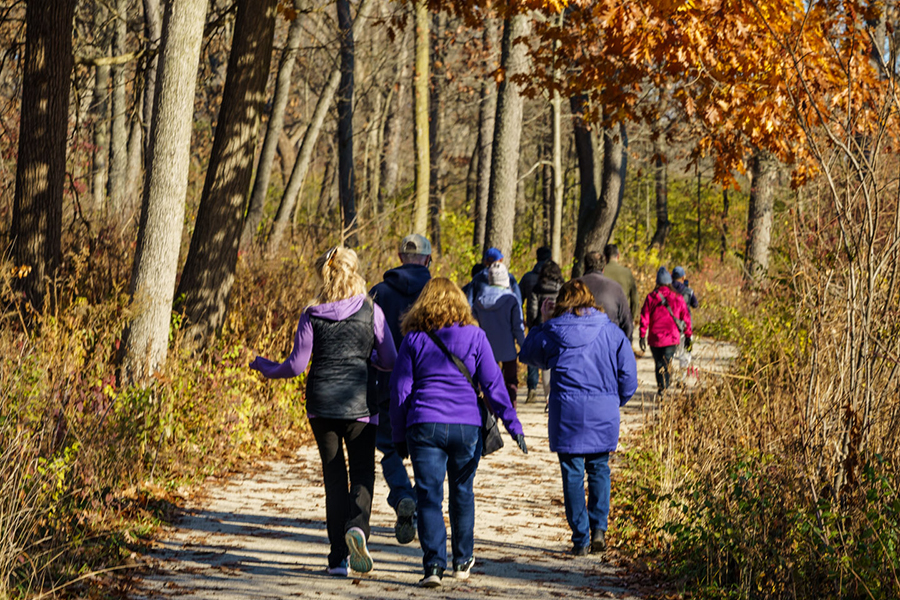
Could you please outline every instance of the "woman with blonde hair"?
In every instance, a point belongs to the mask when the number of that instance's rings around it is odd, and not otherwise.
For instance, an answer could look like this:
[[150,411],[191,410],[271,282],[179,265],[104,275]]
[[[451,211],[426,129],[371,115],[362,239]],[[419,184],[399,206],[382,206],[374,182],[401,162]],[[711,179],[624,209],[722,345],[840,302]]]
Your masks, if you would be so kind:
[[[367,396],[368,364],[387,372],[391,370],[396,358],[396,349],[380,308],[372,303],[366,293],[366,282],[360,274],[357,254],[351,249],[335,247],[316,259],[315,268],[320,284],[316,299],[301,315],[294,340],[293,351],[286,361],[280,364],[258,356],[249,366],[269,378],[286,378],[301,375],[309,363],[306,392],[306,411],[322,460],[326,499],[326,520],[330,549],[327,572],[335,576],[348,576],[348,566],[356,572],[369,572],[374,566],[366,545],[370,532],[369,523],[375,477],[375,443],[378,408]],[[345,463],[343,444],[347,447],[347,459]]]
[[[549,302],[542,306],[543,322],[532,327],[519,356],[521,363],[551,371],[548,428],[550,450],[557,453],[561,466],[566,517],[572,531],[572,553],[578,556],[604,551],[610,503],[610,483],[609,454],[617,449],[620,419],[619,410],[634,394],[637,388],[636,361],[629,341],[621,329],[596,307],[593,294],[583,281],[573,280],[562,285],[554,306]],[[588,480],[588,498],[585,504],[585,472]]]
[[474,561],[474,525],[475,517],[473,483],[482,450],[482,415],[474,386],[479,386],[495,414],[500,418],[523,452],[527,453],[522,426],[506,392],[502,375],[484,331],[477,326],[464,293],[447,278],[434,278],[428,282],[402,322],[403,339],[391,379],[391,415],[393,441],[399,454],[411,457],[415,476],[418,513],[418,533],[423,553],[424,578],[419,583],[424,587],[439,587],[447,564],[446,548],[447,534],[442,511],[444,476],[449,475],[449,512],[452,535],[452,555],[453,577],[467,579]]

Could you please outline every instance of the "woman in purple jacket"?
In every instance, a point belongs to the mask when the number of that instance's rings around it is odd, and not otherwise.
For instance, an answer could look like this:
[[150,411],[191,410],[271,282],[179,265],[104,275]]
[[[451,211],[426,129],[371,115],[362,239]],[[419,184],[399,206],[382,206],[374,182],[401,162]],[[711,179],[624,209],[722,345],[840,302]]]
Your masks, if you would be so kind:
[[[299,375],[310,365],[306,390],[306,411],[322,460],[326,499],[326,520],[330,549],[327,572],[335,576],[348,576],[348,566],[358,572],[369,572],[374,566],[366,545],[370,532],[369,523],[375,477],[375,442],[377,423],[377,406],[367,396],[368,364],[389,372],[396,360],[396,349],[382,312],[367,296],[365,279],[359,274],[358,258],[353,250],[335,247],[317,259],[315,269],[321,284],[314,303],[305,309],[299,321],[292,353],[285,362],[280,364],[258,356],[249,366],[269,378],[287,378]],[[342,450],[345,442],[348,455],[346,463]]]
[[[531,328],[519,357],[522,363],[551,371],[548,428],[550,450],[558,453],[563,479],[563,490],[567,520],[572,530],[573,554],[579,556],[604,550],[610,503],[610,484],[609,453],[616,450],[619,433],[619,410],[634,394],[637,388],[636,360],[630,344],[621,329],[596,307],[593,294],[581,280],[572,280],[562,286],[554,307],[544,306],[544,322]],[[584,483],[587,471],[588,499],[585,504]]]
[[449,510],[452,535],[453,577],[467,579],[474,560],[474,523],[475,517],[473,484],[482,449],[481,425],[482,419],[475,391],[462,372],[429,335],[433,333],[464,365],[523,452],[527,453],[522,426],[504,388],[504,382],[488,340],[473,318],[466,297],[456,285],[446,278],[433,278],[424,288],[402,322],[403,338],[391,378],[391,416],[394,444],[400,454],[410,456],[415,474],[418,511],[418,533],[423,553],[424,578],[419,583],[424,587],[439,587],[447,564],[446,549],[447,536],[442,511],[444,475],[449,475]]

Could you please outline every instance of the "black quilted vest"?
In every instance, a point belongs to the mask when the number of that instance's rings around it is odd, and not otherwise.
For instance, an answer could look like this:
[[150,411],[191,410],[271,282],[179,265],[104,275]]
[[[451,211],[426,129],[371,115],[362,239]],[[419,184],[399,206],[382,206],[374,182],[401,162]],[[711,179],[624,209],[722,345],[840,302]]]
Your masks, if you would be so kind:
[[307,413],[316,417],[351,420],[376,414],[378,409],[373,403],[371,407],[367,402],[368,365],[374,345],[374,312],[370,301],[366,301],[357,312],[344,320],[334,321],[311,315],[310,320],[313,330],[313,342],[311,364],[306,386],[306,403]]

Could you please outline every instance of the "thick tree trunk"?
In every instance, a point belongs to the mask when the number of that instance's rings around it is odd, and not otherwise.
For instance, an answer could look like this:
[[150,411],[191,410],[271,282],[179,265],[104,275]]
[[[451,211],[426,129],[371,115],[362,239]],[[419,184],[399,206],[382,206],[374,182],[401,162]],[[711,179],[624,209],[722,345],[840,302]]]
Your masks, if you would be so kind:
[[600,191],[597,206],[586,235],[586,251],[602,251],[611,238],[623,201],[627,168],[627,151],[628,143],[627,132],[623,122],[603,130],[603,145],[604,149]]
[[484,245],[497,248],[506,256],[510,256],[513,240],[516,201],[518,186],[518,169],[524,100],[517,85],[510,80],[516,75],[526,73],[529,65],[528,45],[519,38],[528,38],[532,27],[531,16],[518,14],[507,19],[504,26],[501,63],[506,76],[499,85],[493,147],[491,161],[490,194],[488,204],[487,226]]
[[478,155],[478,165],[474,212],[474,227],[473,244],[481,255],[484,249],[484,243],[487,224],[488,204],[490,193],[491,161],[492,155],[497,104],[497,86],[493,73],[496,68],[496,53],[498,30],[494,19],[486,18],[484,24],[482,51],[484,55],[484,74],[481,85],[479,106]]
[[[287,39],[280,60],[273,97],[273,103],[260,156],[257,164],[256,175],[250,200],[249,207],[243,227],[240,248],[246,248],[254,241],[262,218],[271,178],[272,168],[283,129],[285,113],[290,94],[292,75],[303,30],[303,19],[298,15],[290,25]],[[294,8],[299,11],[302,7],[302,0],[294,0]]]
[[63,195],[66,173],[66,155],[70,83],[73,65],[72,40],[75,0],[30,0],[26,5],[26,35],[16,179],[11,228],[12,256],[21,276],[16,281],[17,287],[36,310],[43,310],[45,286],[55,275],[61,256],[62,214]]
[[765,286],[768,281],[769,251],[773,218],[775,188],[778,172],[778,163],[774,156],[767,151],[757,150],[752,159],[751,172],[751,191],[750,195],[747,228],[747,244],[745,258],[745,279],[753,285]]
[[671,224],[668,218],[667,191],[667,163],[662,133],[654,143],[654,170],[657,226],[649,247],[655,246],[660,249],[664,247]]
[[[111,208],[117,212],[123,207],[127,189],[128,157],[128,142],[129,130],[126,86],[127,64],[112,67],[112,94],[111,98],[112,120],[110,152],[109,197]],[[116,0],[113,24],[113,55],[122,57],[126,52],[128,0]]]
[[379,192],[379,203],[382,207],[385,199],[393,197],[397,191],[399,175],[399,155],[402,132],[402,110],[406,97],[407,81],[409,77],[409,44],[410,28],[406,27],[401,38],[401,43],[397,61],[397,75],[394,85],[394,93],[389,104],[384,130],[384,147],[381,165],[381,188]]
[[444,39],[447,18],[445,13],[439,12],[433,16],[433,34],[432,61],[433,69],[430,99],[430,118],[429,129],[430,147],[429,158],[430,170],[429,183],[431,234],[432,246],[438,255],[442,253],[441,230],[441,220],[443,204],[443,185],[441,168],[443,160],[443,127],[446,89],[446,55]]
[[147,155],[148,170],[144,189],[140,224],[131,283],[132,305],[135,315],[124,334],[123,384],[146,379],[166,360],[172,304],[183,223],[190,161],[190,144],[197,73],[208,0],[172,0],[166,4],[153,118],[148,140]]
[[338,184],[342,218],[343,239],[348,246],[353,247],[357,245],[357,214],[355,200],[355,173],[353,139],[354,58],[355,50],[354,45],[353,24],[349,0],[337,0],[338,25],[341,39],[340,62],[341,77],[337,97],[338,129]]
[[415,191],[413,217],[413,232],[423,235],[427,234],[430,171],[428,107],[429,87],[429,54],[430,50],[428,9],[425,0],[415,0],[415,25],[416,29],[415,46],[416,51],[414,75],[415,139],[416,163]]
[[[92,191],[95,207],[105,207],[107,195],[107,187],[109,171],[109,81],[110,67],[105,65],[97,65],[95,71],[92,117],[94,127],[93,134],[93,156]],[[95,35],[101,56],[107,56],[110,51],[109,40],[104,28],[109,13],[102,2],[95,6],[94,23]]]
[[178,295],[188,323],[185,340],[189,347],[204,348],[224,323],[235,272],[241,231],[251,177],[272,52],[275,23],[276,0],[238,0],[233,39],[220,112],[203,191],[189,250],[179,286]]
[[466,194],[465,198],[466,206],[474,206],[477,184],[477,172],[478,156],[480,144],[480,138],[476,136],[475,144],[471,153],[467,167],[465,182],[466,182]]
[[593,137],[591,130],[583,119],[587,108],[587,97],[583,95],[570,97],[570,103],[573,121],[574,141],[578,162],[580,186],[580,196],[574,259],[572,277],[580,277],[583,273],[583,260],[587,250],[587,243],[588,233],[593,214],[597,209],[598,200],[595,182],[595,163]]
[[[298,196],[308,171],[314,149],[332,101],[341,82],[341,70],[339,65],[332,71],[318,100],[309,124],[303,136],[297,159],[292,170],[291,175],[280,204],[266,244],[266,255],[271,256],[276,254],[291,219]],[[358,36],[367,20],[372,4],[372,0],[361,0],[352,29],[353,37]]]

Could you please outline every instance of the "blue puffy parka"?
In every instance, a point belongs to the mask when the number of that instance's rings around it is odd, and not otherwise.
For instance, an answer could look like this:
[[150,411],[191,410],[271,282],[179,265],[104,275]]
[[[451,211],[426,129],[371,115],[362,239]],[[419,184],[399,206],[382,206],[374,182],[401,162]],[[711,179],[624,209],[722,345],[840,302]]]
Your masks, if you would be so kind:
[[620,416],[619,410],[636,392],[638,383],[636,361],[631,345],[620,328],[603,313],[594,309],[587,309],[582,317],[569,312],[532,328],[519,355],[520,361],[528,365],[551,370],[548,429],[550,448],[553,452],[581,455],[615,451],[618,443]]

